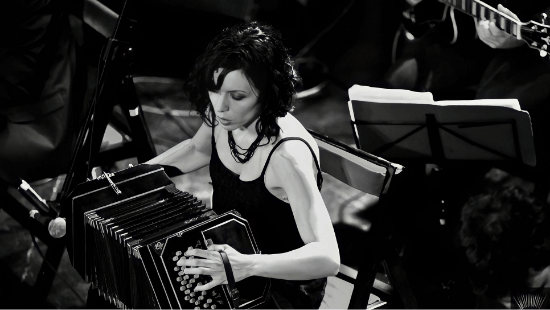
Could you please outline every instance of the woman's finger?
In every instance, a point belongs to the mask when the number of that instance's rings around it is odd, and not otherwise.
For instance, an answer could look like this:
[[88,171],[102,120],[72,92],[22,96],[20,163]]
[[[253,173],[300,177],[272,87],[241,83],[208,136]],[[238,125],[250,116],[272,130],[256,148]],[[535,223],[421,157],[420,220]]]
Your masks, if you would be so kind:
[[[221,250],[226,251],[230,246],[226,244],[212,244],[209,248],[209,250],[217,251]],[[215,254],[219,256],[219,254],[215,253]]]
[[216,273],[217,271],[210,268],[198,267],[194,267],[190,268],[185,268],[184,270],[184,274],[197,275],[212,275]]
[[207,283],[205,283],[201,285],[197,285],[194,289],[194,291],[204,291],[209,290],[221,284],[225,284],[225,281],[223,281],[220,279],[213,279],[213,280]]
[[193,250],[189,250],[184,253],[185,256],[190,256],[201,257],[203,258],[216,260],[218,258],[219,254],[218,254],[213,251],[209,250],[195,249],[191,249]]
[[196,259],[194,258],[190,259],[180,258],[180,259],[177,263],[178,266],[195,267],[205,267],[210,268],[219,269],[218,267],[222,264],[218,261],[207,259]]

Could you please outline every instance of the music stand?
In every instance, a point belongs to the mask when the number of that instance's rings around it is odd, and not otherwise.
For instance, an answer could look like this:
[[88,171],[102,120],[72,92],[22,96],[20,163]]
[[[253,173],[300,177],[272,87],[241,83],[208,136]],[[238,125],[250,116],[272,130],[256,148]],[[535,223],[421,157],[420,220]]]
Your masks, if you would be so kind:
[[[469,191],[463,189],[476,181],[471,172],[483,172],[478,166],[505,165],[523,170],[536,166],[536,161],[533,137],[529,114],[519,108],[519,103],[516,99],[494,100],[435,101],[430,93],[421,93],[402,90],[379,89],[370,87],[355,86],[350,89],[349,108],[353,133],[359,149],[395,162],[404,164],[410,169],[426,175],[425,164],[432,163],[443,169],[439,172],[426,178],[427,183],[414,172],[406,185],[398,190],[405,200],[397,200],[397,205],[403,204],[403,210],[408,209],[416,215],[417,201],[423,201],[422,207],[436,207],[437,212],[429,212],[439,217],[439,225],[446,225],[442,230],[445,239],[454,235],[455,213],[462,204],[462,200]],[[396,215],[392,215],[389,225],[403,229],[407,220]],[[413,198],[431,196],[424,201]],[[418,188],[422,190],[422,195],[416,196]],[[432,195],[423,195],[428,191]]]
[[[351,89],[349,106],[354,137],[358,148],[385,158],[427,160],[437,163],[449,161],[504,161],[535,167],[536,161],[530,118],[529,113],[520,109],[516,99],[496,100],[430,101],[426,96],[419,101],[414,93],[409,103],[406,96],[412,92],[406,91],[404,98],[391,99],[392,93],[401,96],[400,90],[383,90],[370,87],[361,87],[363,92],[362,100],[354,100],[354,95]],[[388,93],[388,98],[382,99],[379,94]],[[369,101],[369,92],[377,92]]]

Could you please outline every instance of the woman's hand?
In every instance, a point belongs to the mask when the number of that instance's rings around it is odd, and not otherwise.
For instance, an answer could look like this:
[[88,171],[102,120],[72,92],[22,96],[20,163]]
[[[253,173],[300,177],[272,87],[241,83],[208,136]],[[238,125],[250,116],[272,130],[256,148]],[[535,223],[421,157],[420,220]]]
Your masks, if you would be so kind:
[[[196,287],[194,291],[206,291],[218,285],[228,283],[219,250],[223,250],[228,256],[232,269],[235,281],[238,282],[252,275],[252,269],[254,265],[253,255],[249,255],[241,254],[230,246],[225,244],[221,245],[214,244],[208,247],[208,250],[196,249],[187,250],[177,263],[178,266],[186,266],[183,270],[185,274],[192,274],[207,275],[211,277],[211,281]],[[192,258],[185,258],[187,257],[194,257]]]

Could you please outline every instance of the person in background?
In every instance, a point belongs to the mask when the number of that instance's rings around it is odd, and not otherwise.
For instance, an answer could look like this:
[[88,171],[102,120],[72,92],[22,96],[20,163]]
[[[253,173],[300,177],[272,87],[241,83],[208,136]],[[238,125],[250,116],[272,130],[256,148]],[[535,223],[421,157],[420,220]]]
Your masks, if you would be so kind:
[[478,298],[477,308],[541,307],[548,304],[545,294],[550,286],[550,210],[548,205],[539,201],[518,185],[512,185],[495,189],[475,196],[469,199],[462,209],[461,224],[458,235],[461,245],[464,249],[469,264],[467,268],[474,291]]
[[400,0],[399,2],[403,15],[398,40],[394,42],[394,62],[387,72],[385,78],[386,88],[403,89],[421,92],[431,92],[436,100],[474,99],[475,90],[489,61],[493,57],[494,51],[477,38],[475,25],[470,16],[458,10],[453,10],[448,6],[436,0]]
[[[514,98],[518,100],[522,109],[529,112],[531,118],[537,163],[536,169],[526,176],[535,183],[535,195],[541,199],[546,200],[549,194],[550,186],[549,174],[550,170],[550,146],[547,140],[550,134],[550,122],[548,122],[550,95],[550,56],[540,57],[538,51],[529,47],[525,42],[501,30],[491,21],[481,20],[476,23],[477,33],[481,41],[496,51],[484,72],[476,92],[475,99],[503,99]],[[508,1],[511,9],[499,4],[498,10],[514,19],[525,22],[531,20],[539,22],[543,22],[542,13],[550,14],[550,7],[546,1],[532,1]],[[549,25],[550,20],[546,19],[546,24]],[[514,12],[519,12],[517,16]]]
[[[510,171],[536,184],[534,193],[539,199],[547,200],[550,145],[547,140],[550,132],[548,119],[550,96],[550,59],[539,57],[539,52],[501,30],[490,21],[478,20],[456,9],[452,10],[436,0],[401,0],[405,19],[404,23],[414,37],[406,40],[396,48],[397,60],[387,75],[388,87],[432,92],[435,100],[449,100],[498,99],[517,98],[523,110],[529,111],[532,121],[537,161],[537,166],[533,170],[524,166]],[[406,245],[404,255],[418,266],[424,262],[426,257],[431,257],[434,262],[424,268],[416,268],[424,271],[418,274],[408,273],[424,282],[431,281],[425,288],[414,288],[421,307],[438,307],[445,302],[443,298],[438,303],[431,303],[436,297],[444,295],[445,290],[430,289],[445,286],[450,287],[446,291],[461,301],[468,300],[463,292],[470,293],[470,288],[463,284],[463,273],[452,264],[460,251],[449,240],[454,240],[460,221],[460,209],[470,197],[480,192],[486,173],[492,171],[493,163],[465,161],[444,166],[439,179],[436,173],[428,173],[428,167],[415,163],[407,164],[408,179],[392,185],[394,189],[399,185],[402,195],[396,205],[434,205],[426,212],[439,212],[447,218],[443,230],[436,221],[441,217],[418,216],[418,220],[425,231],[406,229],[407,221],[399,227]],[[548,13],[549,1],[535,0],[488,0],[483,2],[511,17],[526,22],[531,20],[541,22],[541,13]],[[417,254],[414,250],[421,247],[429,250]],[[440,194],[444,199],[433,199]],[[471,305],[464,304],[465,309]],[[407,175],[406,171],[401,178]]]
[[[484,99],[518,99],[522,110],[529,112],[533,126],[533,131],[537,161],[537,168],[528,172],[524,176],[536,183],[536,196],[546,200],[550,190],[550,181],[548,177],[550,170],[550,144],[544,141],[550,133],[550,122],[545,118],[549,115],[550,87],[550,60],[548,56],[540,57],[538,51],[530,47],[523,41],[498,28],[493,21],[473,18],[436,0],[402,0],[408,29],[425,29],[420,33],[413,31],[418,37],[403,46],[402,55],[389,70],[386,77],[389,88],[401,88],[416,91],[428,91],[433,93],[435,100]],[[550,25],[550,19],[544,17],[550,15],[550,7],[546,0],[486,0],[485,3],[513,19],[524,22],[533,21]]]

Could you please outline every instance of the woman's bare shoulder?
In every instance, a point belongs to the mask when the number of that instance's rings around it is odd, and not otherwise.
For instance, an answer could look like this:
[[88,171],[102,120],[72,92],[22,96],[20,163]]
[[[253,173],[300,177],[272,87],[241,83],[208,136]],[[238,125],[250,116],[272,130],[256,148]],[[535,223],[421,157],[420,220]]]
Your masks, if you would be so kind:
[[311,152],[308,146],[309,145],[318,159],[319,153],[318,147],[315,140],[307,130],[295,117],[288,113],[286,117],[280,118],[278,123],[281,128],[280,139],[289,138],[300,138],[306,141],[307,145],[303,142],[298,140],[294,140],[286,141],[274,151],[274,154],[286,159],[295,164],[312,161]]
[[[278,123],[281,129],[280,137],[281,139],[294,137],[303,139],[309,144],[316,154],[318,154],[318,147],[313,137],[301,123],[300,121],[296,119],[292,114],[288,114],[284,117],[279,119]],[[294,145],[298,144],[303,144],[307,149],[307,146],[302,141],[296,141],[290,144],[290,141],[283,143],[282,147],[287,151],[292,150]]]

